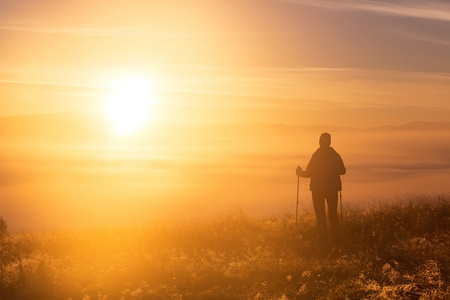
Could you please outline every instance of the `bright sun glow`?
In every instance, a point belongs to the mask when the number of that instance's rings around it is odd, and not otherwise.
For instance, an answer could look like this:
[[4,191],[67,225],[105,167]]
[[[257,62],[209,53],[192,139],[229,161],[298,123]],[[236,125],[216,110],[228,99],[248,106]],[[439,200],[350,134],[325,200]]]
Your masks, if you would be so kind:
[[132,133],[143,127],[150,117],[151,113],[152,105],[151,86],[149,80],[143,77],[128,77],[114,83],[111,93],[108,95],[105,110],[113,126],[115,132],[119,135],[124,135]]

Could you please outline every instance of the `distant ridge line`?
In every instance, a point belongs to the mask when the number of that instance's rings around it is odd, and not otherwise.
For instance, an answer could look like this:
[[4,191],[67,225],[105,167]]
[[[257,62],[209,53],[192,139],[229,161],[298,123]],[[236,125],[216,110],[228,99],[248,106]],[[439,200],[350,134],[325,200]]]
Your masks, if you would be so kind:
[[386,125],[378,127],[371,127],[366,130],[375,131],[426,131],[433,130],[437,131],[450,130],[450,122],[440,122],[420,121],[412,122],[400,125]]
[[[329,125],[298,125],[282,123],[273,123],[261,121],[239,121],[227,123],[221,122],[215,123],[207,122],[204,124],[182,124],[167,122],[160,123],[170,127],[191,127],[195,128],[207,126],[211,128],[218,127],[226,130],[237,126],[242,129],[251,130],[270,130],[274,132],[285,132],[301,130],[305,130],[317,132],[320,131],[339,132],[361,132],[368,131],[375,132],[379,131],[384,132],[411,131],[450,131],[450,122],[416,121],[398,125],[387,125],[363,128],[358,128],[349,126]],[[9,132],[12,128],[22,134],[27,134],[45,131],[45,129],[56,130],[60,130],[55,125],[71,124],[72,128],[81,127],[86,127],[87,123],[93,123],[98,130],[99,121],[101,121],[96,114],[89,113],[69,112],[62,112],[60,113],[47,113],[28,115],[20,115],[0,117],[0,135]]]

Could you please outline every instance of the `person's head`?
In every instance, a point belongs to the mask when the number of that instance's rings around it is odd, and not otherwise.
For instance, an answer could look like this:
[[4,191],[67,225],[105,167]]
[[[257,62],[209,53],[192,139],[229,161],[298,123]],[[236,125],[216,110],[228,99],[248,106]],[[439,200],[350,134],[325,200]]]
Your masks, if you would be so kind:
[[319,142],[320,147],[329,147],[331,144],[331,135],[328,133],[322,133],[320,137]]

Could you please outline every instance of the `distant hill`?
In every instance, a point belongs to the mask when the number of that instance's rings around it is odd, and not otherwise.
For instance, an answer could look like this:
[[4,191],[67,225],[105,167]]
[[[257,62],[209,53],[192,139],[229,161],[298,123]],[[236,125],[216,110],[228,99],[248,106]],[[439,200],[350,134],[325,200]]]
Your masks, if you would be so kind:
[[416,121],[418,122],[413,122],[401,125],[393,126],[395,125],[388,125],[379,127],[375,127],[367,130],[376,131],[445,131],[450,130],[450,122],[434,122]]
[[[311,134],[316,135],[323,131],[338,132],[388,132],[411,131],[450,131],[450,122],[414,122],[397,126],[389,125],[364,129],[359,129],[347,127],[329,126],[306,126],[250,122],[218,123],[192,124],[163,123],[151,122],[144,130],[144,139],[148,138],[154,140],[156,138],[163,141],[174,140],[180,141],[185,140],[199,140],[203,139],[214,140],[232,139],[261,140],[272,137],[283,138],[291,138],[300,134]],[[36,139],[45,139],[59,141],[84,142],[103,141],[113,134],[105,117],[93,114],[69,113],[56,113],[52,114],[29,115],[0,118],[0,137]]]

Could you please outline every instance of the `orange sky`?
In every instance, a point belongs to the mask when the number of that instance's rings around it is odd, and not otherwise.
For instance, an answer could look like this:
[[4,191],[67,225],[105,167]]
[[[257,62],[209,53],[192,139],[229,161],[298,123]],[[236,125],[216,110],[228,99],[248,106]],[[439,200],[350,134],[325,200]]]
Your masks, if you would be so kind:
[[[105,93],[101,88],[108,87],[115,79],[131,74],[143,74],[152,79],[156,90],[166,94],[159,106],[183,107],[190,106],[208,107],[205,118],[226,107],[227,115],[224,120],[253,120],[289,123],[316,123],[338,125],[345,120],[348,125],[367,126],[404,123],[418,120],[431,121],[447,121],[450,73],[448,17],[444,12],[448,5],[440,1],[410,1],[406,4],[377,1],[362,3],[351,1],[281,1],[274,0],[214,1],[199,0],[183,1],[42,1],[0,1],[0,85],[1,116],[73,111],[90,112],[97,110]],[[201,100],[198,93],[219,96]],[[197,115],[190,118],[189,109],[185,114],[186,119],[199,119]]]
[[[0,0],[0,143],[1,213],[14,228],[36,228],[77,224],[77,214],[82,214],[87,223],[110,222],[115,219],[132,220],[141,215],[168,216],[176,212],[180,218],[193,206],[207,214],[241,206],[261,213],[290,207],[293,171],[297,164],[305,165],[317,145],[318,134],[324,130],[333,131],[334,144],[350,167],[346,180],[348,201],[356,203],[377,191],[391,194],[408,191],[410,187],[435,191],[445,187],[449,166],[444,154],[449,149],[447,124],[432,123],[433,128],[392,132],[364,130],[369,127],[404,124],[417,121],[448,122],[450,113],[450,57],[449,4],[442,1],[402,1],[262,0],[202,0],[114,1]],[[125,78],[144,78],[150,82],[151,117],[137,135],[118,137],[109,121],[104,105]],[[303,182],[302,198],[308,199],[307,183]]]

